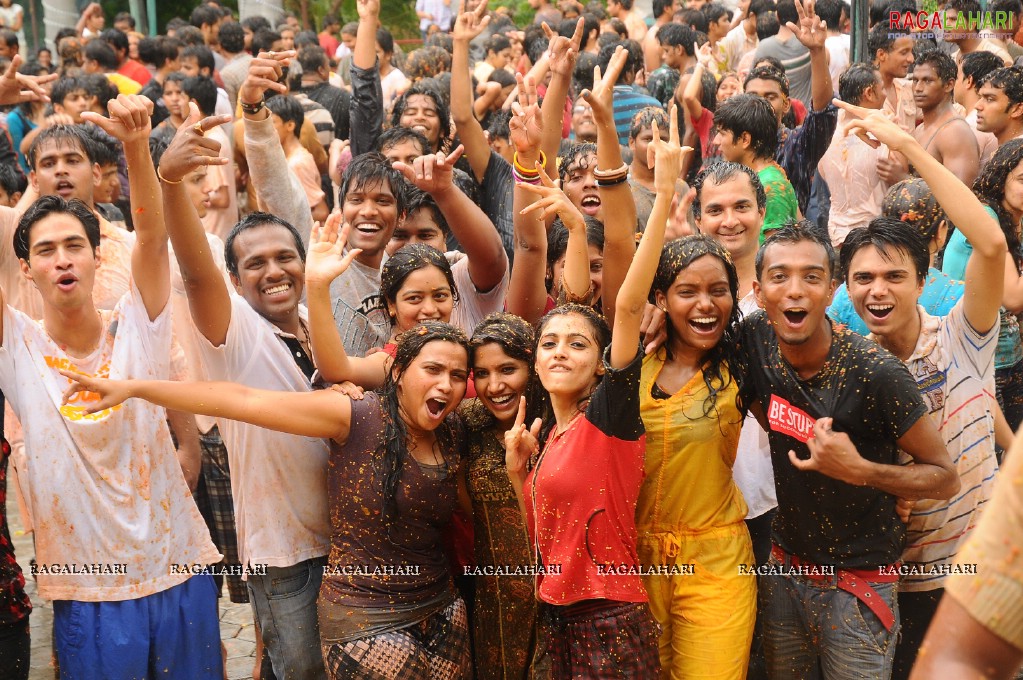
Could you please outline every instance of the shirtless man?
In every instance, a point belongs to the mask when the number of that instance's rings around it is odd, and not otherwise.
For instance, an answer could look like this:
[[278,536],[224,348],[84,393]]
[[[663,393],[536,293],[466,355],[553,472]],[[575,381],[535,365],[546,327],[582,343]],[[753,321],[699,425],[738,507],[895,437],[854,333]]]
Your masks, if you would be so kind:
[[[967,185],[971,186],[979,171],[980,161],[980,150],[972,128],[952,107],[952,94],[959,70],[952,58],[936,50],[922,55],[915,65],[912,78],[914,100],[923,117],[923,122],[913,130],[913,136],[928,153],[949,169]],[[908,162],[879,169],[880,177],[890,185],[909,177]]]

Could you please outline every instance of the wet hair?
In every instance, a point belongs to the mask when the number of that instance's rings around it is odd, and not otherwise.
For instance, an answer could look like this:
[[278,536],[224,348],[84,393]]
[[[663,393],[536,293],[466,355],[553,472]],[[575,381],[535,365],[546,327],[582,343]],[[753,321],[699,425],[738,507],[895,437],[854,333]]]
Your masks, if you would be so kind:
[[[599,59],[597,55],[587,52],[583,52],[578,57],[572,76],[572,80],[573,90],[578,93],[588,89],[592,89],[593,83],[594,67],[599,63]],[[670,24],[658,30],[658,35]]]
[[799,21],[798,13],[796,9],[794,0],[780,0],[775,7],[775,12],[782,26],[790,22],[798,25]]
[[[546,326],[555,318],[560,316],[577,315],[583,318],[591,330],[598,352],[598,361],[603,361],[605,350],[611,343],[611,331],[604,316],[592,307],[573,303],[568,303],[556,307],[544,315],[537,324],[536,339],[538,349]],[[583,396],[578,405],[581,412],[592,393]],[[550,424],[553,420],[553,414],[549,412],[544,421]],[[598,384],[604,377],[598,376]]]
[[729,12],[723,5],[713,2],[703,5],[701,9],[708,22],[708,28],[710,23],[719,21],[721,17],[729,16]]
[[396,126],[383,131],[378,137],[377,141],[376,148],[382,155],[386,149],[407,141],[411,141],[419,145],[424,155],[431,153],[431,148],[429,142],[423,134],[411,128]]
[[265,104],[267,109],[273,114],[281,118],[284,123],[293,122],[295,125],[293,132],[296,139],[300,137],[301,128],[305,119],[303,108],[301,103],[293,96],[280,94],[266,100]]
[[[410,457],[409,450],[414,444],[403,419],[399,398],[399,384],[406,371],[427,344],[438,341],[449,342],[462,347],[469,356],[469,342],[463,330],[449,324],[436,321],[422,321],[397,338],[395,356],[391,368],[387,373],[383,387],[378,391],[384,421],[383,440],[376,451],[380,461],[374,465],[383,486],[383,514],[390,540],[400,540],[400,537],[390,537],[390,530],[398,515],[398,509],[396,497],[405,462]],[[452,414],[435,431],[442,459],[446,450],[452,450],[457,444],[457,417]]]
[[184,82],[188,77],[183,73],[179,71],[167,74],[162,89],[166,88],[167,83],[176,83],[180,89],[184,92]]
[[94,74],[84,74],[80,77],[86,86],[88,93],[96,97],[96,104],[99,109],[103,111],[107,111],[109,100],[116,99],[119,93],[116,86],[105,75],[96,73]]
[[672,9],[674,5],[674,0],[652,0],[652,15],[655,19],[660,17],[665,14],[665,12]]
[[240,234],[249,230],[266,226],[275,226],[285,229],[292,237],[300,259],[304,264],[306,257],[306,251],[301,236],[295,227],[288,222],[270,213],[256,211],[248,214],[232,228],[225,242],[225,265],[229,273],[237,277],[239,273],[238,267],[239,261],[234,249],[234,242]]
[[692,29],[687,24],[672,23],[668,23],[657,30],[656,38],[661,46],[683,47],[688,56],[694,56],[694,50],[693,46],[694,38]]
[[994,211],[1007,241],[1008,250],[1019,270],[1023,266],[1020,237],[1017,231],[1019,225],[1002,205],[1005,195],[1005,187],[1009,174],[1023,162],[1023,139],[1013,139],[999,147],[988,163],[983,166],[973,185],[973,191],[984,204]]
[[407,212],[407,216],[411,217],[415,213],[420,210],[426,210],[430,211],[433,221],[446,237],[450,234],[450,226],[436,202],[430,194],[419,189],[412,184],[407,191],[407,201],[406,206]]
[[[774,159],[778,144],[778,122],[774,110],[769,102],[761,96],[743,93],[736,95],[721,103],[716,110],[714,122],[719,130],[730,132],[736,143],[744,133],[750,133],[751,149],[757,158]],[[756,69],[751,73],[757,73]]]
[[376,32],[376,42],[377,44],[385,54],[392,54],[394,51],[394,39],[390,31],[383,27],[379,27]]
[[[755,79],[774,81],[779,84],[783,94],[787,97],[789,96],[789,81],[783,69],[779,69],[773,66],[758,66],[751,70],[746,77],[743,83],[743,90],[747,87],[749,82]],[[760,61],[768,60],[767,58]]]
[[119,65],[117,56],[113,48],[106,42],[102,40],[91,40],[85,45],[84,52],[85,59],[97,62],[104,71],[116,71]]
[[232,54],[241,53],[244,49],[244,30],[241,24],[232,21],[225,23],[220,27],[218,35],[218,41],[225,52]]
[[942,220],[951,230],[952,226],[947,219],[947,215],[938,202],[931,189],[922,178],[910,178],[893,185],[886,194],[882,203],[882,215],[889,218],[901,220],[912,227],[928,242],[937,236]]
[[403,175],[392,167],[390,163],[380,153],[370,152],[359,155],[350,162],[343,175],[339,195],[339,201],[343,204],[351,191],[367,186],[372,186],[378,183],[386,184],[395,198],[398,218],[404,217],[407,213],[407,188],[408,184]]
[[23,193],[27,187],[27,178],[17,170],[16,164],[0,164],[0,186],[9,197],[18,192]]
[[100,246],[100,230],[98,218],[81,200],[75,198],[67,200],[57,195],[47,195],[41,197],[29,206],[18,222],[13,239],[13,245],[16,256],[21,260],[29,261],[32,228],[41,220],[53,214],[67,214],[77,219],[82,225],[93,252]]
[[594,156],[594,168],[596,162],[595,158],[596,154],[596,144],[589,142],[577,142],[569,145],[559,154],[557,166],[558,165],[559,178],[564,182],[568,175],[569,171],[579,166],[583,159],[590,155]]
[[49,126],[42,130],[33,141],[28,151],[27,158],[30,168],[36,171],[36,162],[39,151],[44,144],[52,143],[59,147],[68,146],[79,149],[85,156],[90,164],[95,162],[91,154],[93,150],[81,126],[77,125],[62,125]]
[[[547,236],[548,247],[547,252],[547,262],[545,276],[545,285],[548,291],[556,295],[556,286],[560,283],[553,280],[553,267],[560,259],[566,256],[568,246],[569,232],[559,217],[553,221]],[[587,245],[597,247],[602,253],[604,248],[604,224],[593,216],[584,215]]]
[[1004,63],[999,56],[991,52],[985,50],[981,50],[964,55],[960,63],[964,78],[968,78],[972,79],[974,88],[979,88],[980,84],[988,75],[994,71],[1004,67]]
[[[432,266],[440,270],[444,275],[451,289],[453,302],[457,302],[458,294],[451,267],[443,253],[428,245],[420,243],[415,243],[403,247],[386,260],[382,268],[380,290],[386,302],[396,304],[397,297],[405,281],[412,273]],[[392,326],[396,321],[396,317],[390,316]]]
[[697,9],[690,8],[686,8],[677,12],[675,16],[679,18],[684,24],[689,25],[691,29],[704,33],[706,33],[709,27],[707,19],[703,12]]
[[429,36],[428,36],[424,43],[424,47],[435,47],[443,50],[450,55],[453,53],[453,40],[450,33],[440,32],[436,32]]
[[114,19],[114,23],[125,22],[129,25],[130,28],[135,29],[136,27],[136,21],[134,17],[128,12],[123,11],[117,13]]
[[766,209],[766,192],[763,185],[758,176],[752,169],[742,164],[723,160],[714,160],[705,166],[697,175],[693,184],[696,194],[692,204],[693,216],[700,219],[702,212],[702,190],[709,179],[713,185],[720,185],[740,175],[746,176],[754,193],[756,200],[757,209],[761,211]]
[[847,236],[840,251],[840,266],[842,279],[848,284],[852,259],[859,250],[872,245],[886,261],[891,261],[890,254],[894,251],[901,251],[913,262],[918,283],[923,281],[929,269],[929,260],[928,243],[916,229],[900,220],[884,216],[880,216],[872,219],[866,228],[853,229]]
[[50,95],[51,103],[63,105],[67,96],[77,91],[81,91],[88,95],[90,94],[88,87],[82,78],[71,76],[59,78],[54,84]]
[[184,24],[175,30],[175,36],[187,47],[201,46],[205,47],[205,40],[201,30],[188,24]]
[[773,11],[768,11],[761,14],[756,14],[756,32],[759,40],[765,40],[770,37],[776,36],[780,29],[780,23],[776,13]]
[[914,68],[924,65],[928,65],[932,67],[940,80],[943,84],[947,84],[956,80],[958,75],[958,68],[954,60],[948,55],[936,49],[928,51],[916,58]]
[[771,232],[756,254],[755,263],[756,276],[758,281],[762,280],[764,254],[770,246],[778,244],[795,244],[803,242],[815,243],[824,249],[828,276],[833,280],[837,273],[837,266],[836,255],[829,237],[820,233],[815,224],[808,220],[804,219],[797,222],[791,221],[780,228]]
[[835,31],[841,29],[841,20],[843,13],[849,14],[849,8],[843,0],[819,0],[815,6],[815,12],[818,17],[824,21],[828,30]]
[[[210,116],[214,115],[217,101],[217,87],[212,78],[205,76],[193,76],[185,79],[182,85],[183,92],[191,99],[195,100],[202,116]],[[267,101],[268,108],[272,100]]]
[[629,139],[634,140],[646,129],[652,128],[652,124],[655,119],[661,131],[667,133],[670,125],[667,112],[663,109],[659,107],[648,106],[637,112],[632,118],[630,128]]
[[96,125],[90,124],[78,126],[83,135],[87,148],[87,154],[91,161],[101,166],[117,165],[119,160],[120,142]]
[[[450,135],[450,113],[444,98],[430,80],[422,80],[416,82],[400,97],[396,100],[393,106],[391,120],[391,127],[397,127],[401,125],[401,117],[405,110],[410,97],[418,95],[426,96],[433,101],[439,120],[440,129],[438,142],[442,144]],[[428,144],[428,152],[435,151]]]
[[534,23],[529,26],[525,29],[522,43],[524,52],[531,63],[536,63],[548,48],[549,44],[549,40],[542,28],[542,26]]
[[839,99],[854,105],[859,105],[865,92],[877,83],[878,68],[871,63],[858,62],[850,65],[839,77]]
[[445,72],[449,72],[451,67],[451,55],[441,47],[424,47],[414,51],[407,56],[404,71],[406,76],[416,84],[421,80],[433,78]]
[[154,168],[158,168],[163,155],[168,147],[168,140],[159,136],[151,136],[149,140],[149,148]]
[[298,54],[298,63],[301,67],[303,73],[315,73],[321,68],[327,68],[329,65],[329,60],[327,55],[323,48],[318,45],[311,45],[300,50]]
[[501,139],[508,141],[510,140],[510,127],[511,111],[497,111],[492,113],[488,120],[487,130],[490,141]]
[[988,74],[978,86],[987,85],[1003,91],[1008,99],[1009,107],[1023,102],[1023,68],[1015,66],[1007,68],[999,68]]
[[516,85],[516,80],[514,75],[508,71],[502,68],[503,69],[494,69],[488,78],[487,82],[496,82],[501,85],[502,88]]
[[496,54],[505,49],[510,49],[511,43],[507,36],[499,34],[494,34],[485,42],[485,48],[488,53],[493,52]]
[[[659,292],[666,296],[679,275],[697,260],[708,255],[719,259],[725,271],[732,300],[732,309],[729,317],[725,322],[724,334],[720,341],[703,356],[703,380],[709,392],[703,403],[703,417],[711,416],[716,410],[717,395],[731,384],[734,379],[728,370],[736,367],[738,340],[737,332],[740,316],[738,292],[738,276],[730,255],[722,245],[707,235],[698,234],[670,241],[663,246],[650,293],[650,302],[656,304],[655,292]],[[668,359],[673,359],[672,342],[678,332],[669,318],[666,324],[667,338],[663,348]]]
[[642,66],[643,60],[642,49],[637,41],[628,39],[613,43],[603,46],[599,54],[599,63],[602,73],[606,72],[608,66],[618,46],[621,45],[626,51],[628,55],[617,82],[621,83],[626,76],[636,73]]
[[546,407],[547,396],[539,382],[535,369],[535,358],[536,338],[533,326],[519,316],[504,312],[496,312],[488,315],[476,326],[469,341],[470,361],[475,367],[477,351],[485,345],[496,344],[509,357],[526,363],[529,375],[524,395],[526,399],[526,423],[531,424],[534,419],[542,416]]
[[886,12],[885,19],[875,24],[868,34],[868,51],[871,61],[876,61],[878,51],[891,52],[896,41],[901,38],[910,37],[909,34],[891,24],[887,17]]

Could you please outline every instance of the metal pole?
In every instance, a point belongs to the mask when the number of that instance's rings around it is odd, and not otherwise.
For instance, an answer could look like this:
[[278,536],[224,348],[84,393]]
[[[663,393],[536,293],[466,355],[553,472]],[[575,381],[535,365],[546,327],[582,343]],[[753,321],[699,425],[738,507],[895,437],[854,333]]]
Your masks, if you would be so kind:
[[868,0],[852,0],[851,11],[851,62],[872,62],[873,55],[868,54],[868,41],[869,7]]
[[157,14],[155,0],[146,0],[147,16],[150,36],[154,36],[158,35],[157,22]]

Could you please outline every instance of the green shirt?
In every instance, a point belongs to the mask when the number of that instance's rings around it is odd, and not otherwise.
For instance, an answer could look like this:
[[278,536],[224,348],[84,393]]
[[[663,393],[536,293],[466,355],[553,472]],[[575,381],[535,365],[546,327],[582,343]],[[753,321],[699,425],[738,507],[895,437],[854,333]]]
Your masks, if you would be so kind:
[[766,211],[760,240],[762,244],[768,232],[781,227],[791,220],[796,221],[798,212],[798,206],[796,196],[793,188],[785,173],[777,163],[771,163],[757,174],[765,189],[766,195]]

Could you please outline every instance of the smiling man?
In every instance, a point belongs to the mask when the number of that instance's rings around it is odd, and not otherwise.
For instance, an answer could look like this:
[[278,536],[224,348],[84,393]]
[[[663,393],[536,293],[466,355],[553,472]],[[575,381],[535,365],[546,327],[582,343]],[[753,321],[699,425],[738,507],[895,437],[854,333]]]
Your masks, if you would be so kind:
[[[864,338],[831,323],[824,311],[834,292],[834,253],[829,240],[805,222],[775,231],[757,254],[754,292],[763,311],[742,320],[741,345],[749,357],[744,391],[752,398],[751,408],[768,434],[779,506],[772,528],[771,568],[775,577],[761,581],[760,609],[771,623],[763,632],[769,677],[811,678],[821,667],[825,677],[841,677],[845,669],[854,668],[861,677],[889,677],[898,631],[897,573],[885,572],[900,560],[906,532],[896,513],[896,498],[949,498],[959,491],[959,481],[937,429],[928,417],[914,379],[900,361]],[[900,466],[900,448],[913,462]]]
[[848,107],[849,115],[860,118],[873,136],[910,159],[946,213],[974,247],[966,269],[964,294],[946,316],[930,316],[919,303],[930,260],[926,242],[912,226],[893,218],[877,217],[865,228],[851,232],[842,250],[842,267],[851,300],[872,333],[869,337],[903,361],[916,381],[932,420],[939,429],[962,483],[962,493],[949,500],[919,501],[908,522],[906,549],[902,557],[907,566],[924,566],[924,574],[910,574],[900,585],[898,598],[903,625],[892,678],[906,680],[944,590],[945,578],[939,573],[929,574],[925,571],[951,564],[992,493],[997,467],[990,400],[994,398],[994,365],[1007,245],[998,222],[967,186],[894,123],[858,107]]

